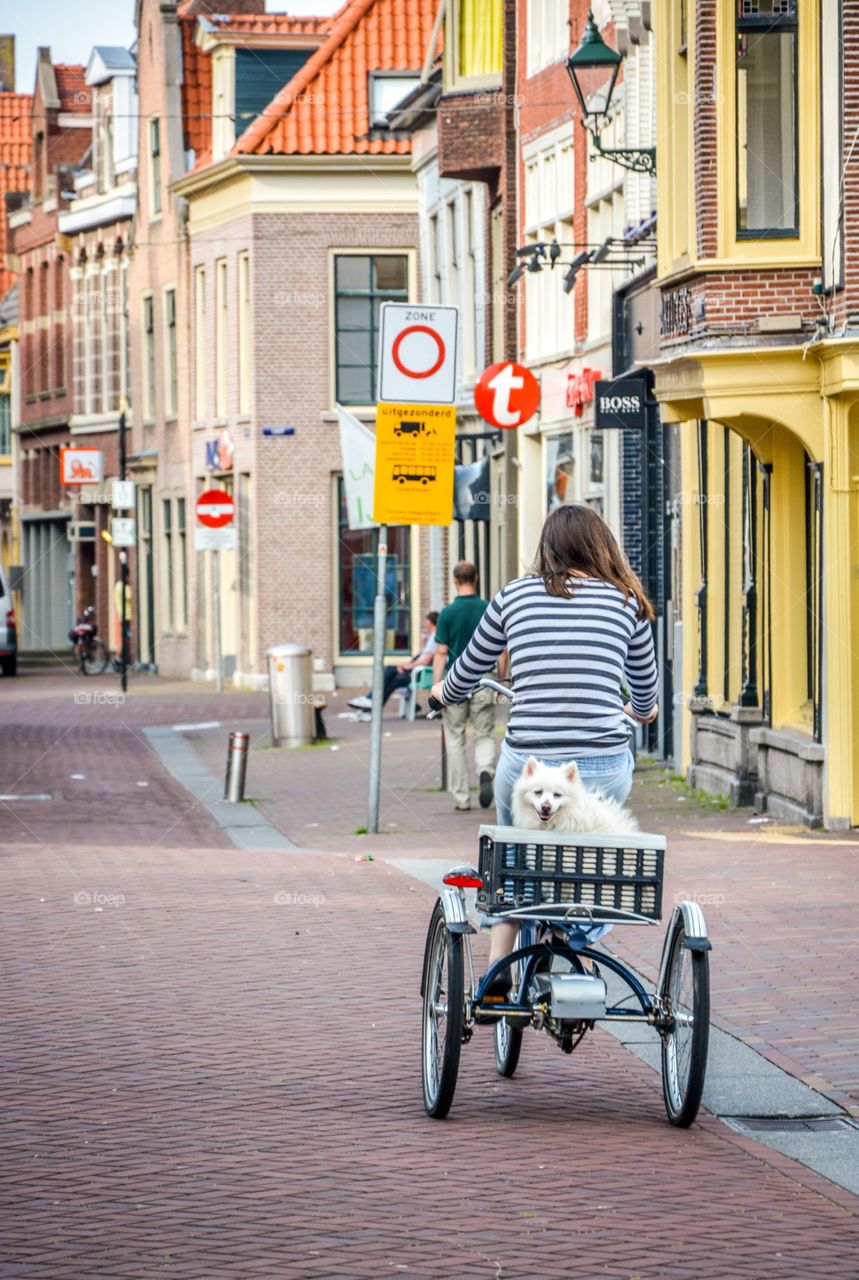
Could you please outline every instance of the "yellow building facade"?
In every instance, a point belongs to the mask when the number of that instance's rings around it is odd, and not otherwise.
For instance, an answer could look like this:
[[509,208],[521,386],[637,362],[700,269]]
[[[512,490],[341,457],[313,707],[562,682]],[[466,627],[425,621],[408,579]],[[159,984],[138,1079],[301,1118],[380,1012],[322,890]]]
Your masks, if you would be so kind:
[[850,234],[853,193],[848,153],[855,50],[838,0],[660,0],[657,6],[657,129],[661,351],[655,375],[662,420],[681,424],[682,659],[677,688],[683,716],[677,763],[693,783],[787,819],[839,829],[859,824],[859,605],[856,587],[859,507],[859,274]]

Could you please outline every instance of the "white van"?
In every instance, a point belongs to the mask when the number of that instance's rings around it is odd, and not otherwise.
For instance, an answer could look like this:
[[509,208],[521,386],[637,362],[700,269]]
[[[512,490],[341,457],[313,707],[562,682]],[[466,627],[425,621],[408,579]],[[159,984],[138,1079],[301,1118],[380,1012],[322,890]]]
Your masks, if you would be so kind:
[[13,600],[6,576],[0,564],[0,670],[4,676],[15,676],[17,666],[17,644],[16,623]]

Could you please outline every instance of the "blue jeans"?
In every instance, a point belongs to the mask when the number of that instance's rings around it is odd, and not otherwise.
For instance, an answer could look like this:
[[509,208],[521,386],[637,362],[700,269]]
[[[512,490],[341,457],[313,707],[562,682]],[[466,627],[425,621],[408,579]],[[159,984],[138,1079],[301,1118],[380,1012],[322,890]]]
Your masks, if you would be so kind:
[[505,740],[502,745],[496,769],[494,788],[495,803],[498,825],[512,826],[512,793],[514,785],[531,753],[541,763],[557,766],[574,761],[578,768],[583,784],[589,789],[598,789],[622,803],[627,799],[632,786],[634,762],[632,752],[627,748],[617,754],[563,758],[543,757],[527,751],[523,752],[511,749]]
[[[589,789],[597,789],[623,803],[628,797],[633,781],[634,759],[631,749],[627,748],[617,754],[594,756],[571,757],[567,759],[540,756],[528,751],[522,752],[511,749],[505,740],[502,745],[497,764],[494,785],[495,805],[498,825],[512,827],[512,794],[514,785],[530,755],[534,754],[538,762],[556,766],[575,760],[583,784]],[[589,946],[612,930],[612,925],[585,926]],[[483,927],[493,923],[490,917],[482,916]]]

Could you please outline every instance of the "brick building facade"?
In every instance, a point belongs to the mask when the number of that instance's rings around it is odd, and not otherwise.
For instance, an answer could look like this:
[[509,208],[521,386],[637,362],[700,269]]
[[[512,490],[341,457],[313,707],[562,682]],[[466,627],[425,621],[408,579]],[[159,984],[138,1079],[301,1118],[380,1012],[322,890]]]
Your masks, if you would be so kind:
[[71,200],[73,176],[91,142],[91,92],[85,82],[83,66],[53,65],[48,48],[39,48],[32,108],[32,164],[30,188],[9,217],[9,249],[19,273],[20,389],[20,420],[17,424],[22,558],[25,569],[18,643],[22,649],[65,649],[74,607],[74,560],[66,529],[75,512],[71,494],[60,484],[59,449],[70,442],[70,419],[74,411],[73,382],[73,338],[69,312],[71,289],[69,256],[58,239],[58,218]]
[[[191,352],[193,483],[197,492],[213,483],[231,490],[237,503],[238,546],[235,552],[201,553],[193,668],[203,674],[214,665],[213,605],[219,597],[221,642],[226,676],[249,684],[265,680],[265,652],[272,644],[292,640],[311,644],[320,684],[364,685],[369,669],[375,531],[349,531],[344,524],[336,403],[369,421],[374,415],[378,305],[385,300],[418,298],[417,190],[406,140],[384,124],[385,80],[407,81],[423,60],[433,18],[429,2],[411,7],[408,24],[401,0],[356,0],[327,24],[271,15],[264,32],[262,18],[199,22],[194,40],[211,59],[214,92],[242,99],[236,46],[267,38],[266,49],[287,48],[305,55],[292,78],[246,129],[226,138],[221,130],[174,192],[188,203]],[[389,571],[393,602],[387,649],[394,655],[413,651],[417,640],[426,574],[421,530],[399,529],[389,537]],[[383,35],[396,26],[405,41],[393,48]]]

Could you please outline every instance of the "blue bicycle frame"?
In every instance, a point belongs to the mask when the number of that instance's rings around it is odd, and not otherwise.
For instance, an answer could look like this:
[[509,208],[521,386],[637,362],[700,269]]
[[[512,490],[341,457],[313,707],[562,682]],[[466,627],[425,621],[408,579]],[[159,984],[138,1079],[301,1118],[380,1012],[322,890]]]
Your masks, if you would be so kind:
[[[480,981],[474,994],[473,1009],[476,1014],[509,1015],[530,1015],[531,1009],[525,1000],[539,959],[556,956],[571,963],[577,973],[587,972],[583,959],[588,958],[617,975],[625,984],[638,1002],[639,1009],[629,1008],[617,1004],[607,1008],[604,1017],[610,1019],[652,1020],[656,1010],[654,1002],[637,977],[611,954],[588,947],[586,937],[577,922],[567,925],[552,924],[567,934],[567,942],[538,941],[539,932],[545,921],[521,921],[519,933],[520,947],[492,964]],[[485,992],[492,982],[513,964],[521,961],[521,972],[514,1003],[483,1003]]]

